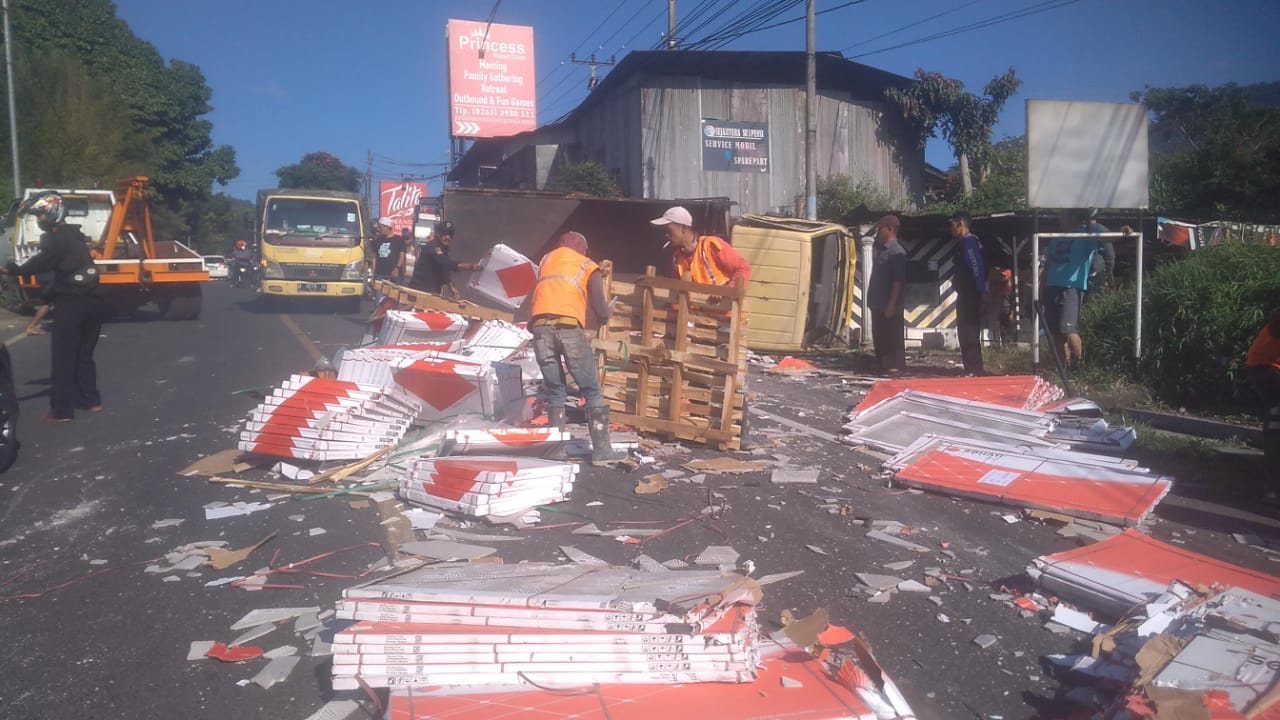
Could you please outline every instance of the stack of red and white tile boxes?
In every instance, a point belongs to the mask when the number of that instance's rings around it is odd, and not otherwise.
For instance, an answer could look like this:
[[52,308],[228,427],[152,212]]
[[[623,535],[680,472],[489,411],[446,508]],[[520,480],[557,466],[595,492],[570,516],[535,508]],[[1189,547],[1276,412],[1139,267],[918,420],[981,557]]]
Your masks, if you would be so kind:
[[429,566],[346,590],[336,609],[339,618],[360,621],[336,633],[334,641],[334,688],[390,687],[535,685],[541,687],[578,687],[595,683],[663,684],[693,682],[750,682],[760,662],[755,607],[740,575],[712,570],[685,570],[653,573],[611,566],[521,564]]

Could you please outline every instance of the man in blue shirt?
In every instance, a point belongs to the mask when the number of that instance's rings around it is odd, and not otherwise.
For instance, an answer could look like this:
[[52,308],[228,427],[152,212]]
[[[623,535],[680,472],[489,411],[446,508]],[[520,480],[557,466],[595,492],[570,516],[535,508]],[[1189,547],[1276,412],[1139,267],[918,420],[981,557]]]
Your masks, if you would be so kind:
[[971,216],[965,212],[959,212],[950,217],[951,234],[958,242],[953,264],[952,286],[957,295],[957,325],[958,339],[965,373],[969,375],[985,375],[981,342],[981,309],[987,288],[987,275],[980,240],[970,232]]
[[[1083,345],[1079,333],[1080,311],[1085,294],[1091,289],[1088,282],[1095,253],[1102,252],[1103,243],[1112,239],[1088,237],[1107,230],[1101,225],[1089,226],[1086,212],[1074,209],[1062,210],[1059,217],[1060,232],[1080,232],[1081,237],[1051,239],[1046,248],[1044,310],[1049,332],[1055,345],[1068,366],[1075,366],[1083,358]],[[1128,232],[1129,228],[1125,227],[1121,231]]]

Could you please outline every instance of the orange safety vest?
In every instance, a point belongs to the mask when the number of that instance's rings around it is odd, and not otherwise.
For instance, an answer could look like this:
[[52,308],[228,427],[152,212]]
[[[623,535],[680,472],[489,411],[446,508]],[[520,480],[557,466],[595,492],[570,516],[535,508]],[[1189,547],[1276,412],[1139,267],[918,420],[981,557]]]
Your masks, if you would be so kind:
[[586,327],[587,284],[591,274],[598,269],[598,264],[570,248],[560,247],[545,255],[539,270],[539,277],[533,289],[530,316],[534,318],[545,315],[559,316],[576,319],[581,327]]
[[673,266],[677,279],[682,279],[686,271],[690,271],[693,282],[701,284],[720,285],[728,285],[731,279],[716,263],[712,255],[712,250],[721,251],[726,243],[721,238],[714,236],[699,236],[691,254],[687,254],[678,249],[673,256]]
[[1265,368],[1270,367],[1280,369],[1280,338],[1271,334],[1269,327],[1265,326],[1251,345],[1247,355],[1246,366],[1250,367]]

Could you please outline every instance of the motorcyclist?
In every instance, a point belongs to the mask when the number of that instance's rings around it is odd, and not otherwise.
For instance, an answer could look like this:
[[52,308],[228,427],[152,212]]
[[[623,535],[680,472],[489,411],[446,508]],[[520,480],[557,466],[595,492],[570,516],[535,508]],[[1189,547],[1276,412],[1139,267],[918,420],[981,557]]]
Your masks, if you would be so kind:
[[232,255],[232,275],[233,285],[239,287],[242,283],[242,279],[248,277],[253,265],[252,255],[247,246],[247,243],[243,240],[237,240]]

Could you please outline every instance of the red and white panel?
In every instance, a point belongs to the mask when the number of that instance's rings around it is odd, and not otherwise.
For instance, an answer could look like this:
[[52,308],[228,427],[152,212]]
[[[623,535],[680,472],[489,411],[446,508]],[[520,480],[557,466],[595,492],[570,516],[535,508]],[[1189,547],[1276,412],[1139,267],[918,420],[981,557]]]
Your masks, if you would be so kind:
[[480,262],[480,270],[472,274],[468,285],[474,291],[506,308],[515,309],[519,307],[530,292],[537,280],[538,266],[525,256],[503,244],[494,245]]

